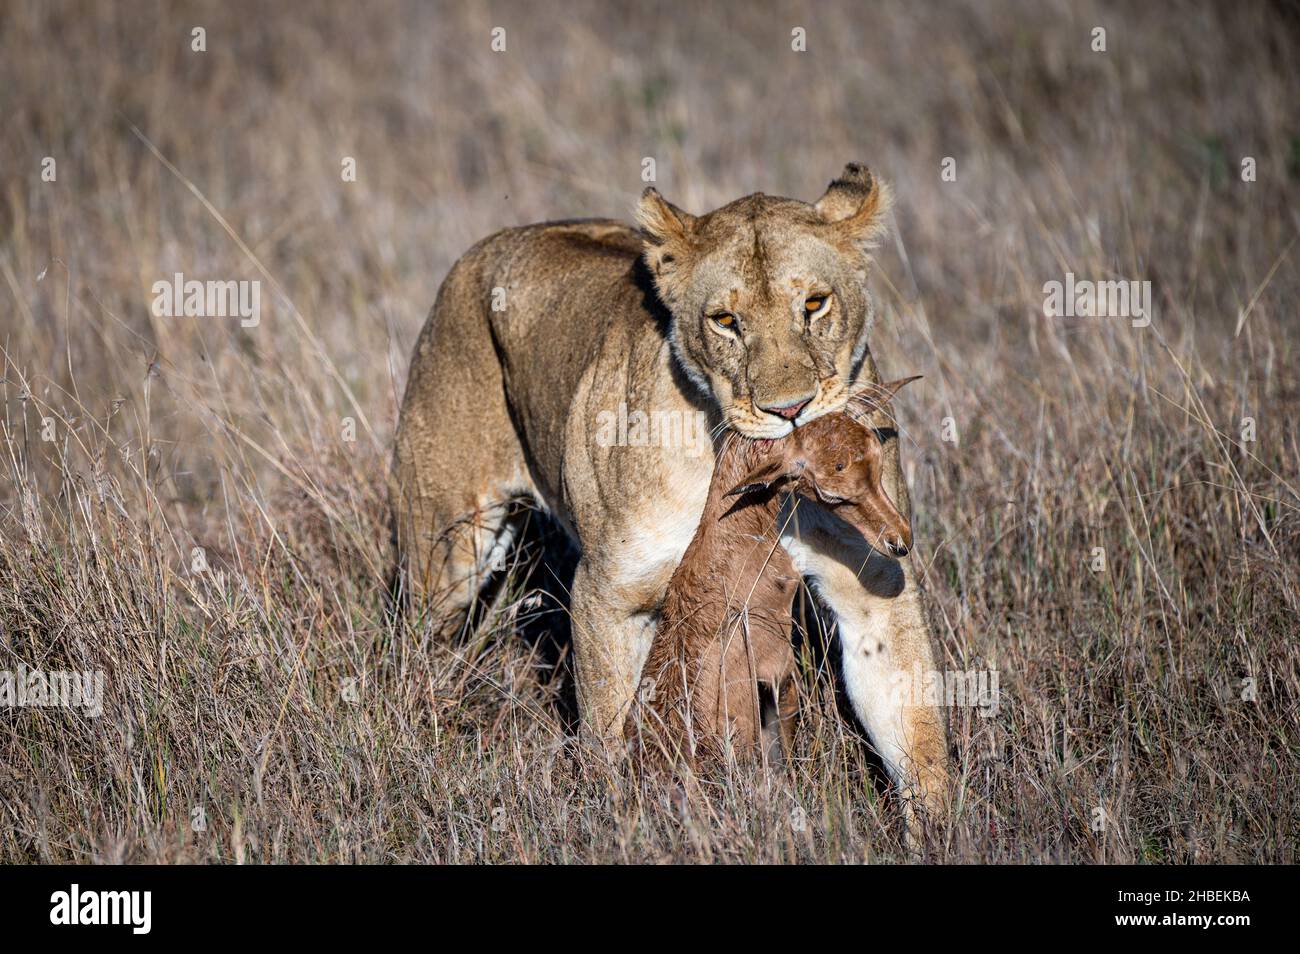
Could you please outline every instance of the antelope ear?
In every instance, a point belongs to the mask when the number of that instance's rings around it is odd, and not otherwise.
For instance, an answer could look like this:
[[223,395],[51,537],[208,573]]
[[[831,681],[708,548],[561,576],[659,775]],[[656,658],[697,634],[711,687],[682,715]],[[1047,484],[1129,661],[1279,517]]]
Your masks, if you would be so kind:
[[827,222],[837,226],[852,240],[869,247],[881,237],[886,229],[885,218],[891,203],[890,191],[887,185],[872,174],[865,165],[850,162],[813,207]]
[[644,190],[636,211],[636,219],[644,232],[648,243],[652,245],[661,245],[675,241],[683,241],[687,239],[696,221],[695,217],[685,212],[663,198],[652,185]]
[[724,494],[724,497],[739,496],[752,492],[766,489],[786,474],[783,461],[777,460],[760,463],[752,470],[740,484]]
[[906,385],[923,377],[922,375],[916,375],[884,383],[868,383],[855,392],[850,399],[859,403],[864,411],[873,412],[890,403],[898,391]]

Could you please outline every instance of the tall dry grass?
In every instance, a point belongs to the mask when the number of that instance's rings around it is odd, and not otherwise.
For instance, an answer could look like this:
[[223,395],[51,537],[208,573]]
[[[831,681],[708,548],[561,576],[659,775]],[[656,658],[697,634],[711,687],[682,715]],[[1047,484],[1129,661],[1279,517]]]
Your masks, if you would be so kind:
[[[1002,687],[997,715],[951,711],[958,811],[919,845],[919,858],[948,861],[1295,861],[1300,828],[1297,467],[1300,18],[1294,5],[920,4],[339,5],[9,3],[0,8],[0,347],[3,351],[0,505],[0,666],[107,672],[104,715],[35,708],[0,709],[0,859],[8,861],[850,861],[904,858],[897,810],[835,691],[835,659],[811,625],[799,751],[787,778],[746,770],[671,786],[609,770],[571,734],[572,685],[562,645],[564,563],[544,533],[534,534],[494,604],[455,647],[396,626],[384,611],[389,536],[382,484],[409,348],[446,269],[473,241],[505,225],[577,215],[627,216],[651,155],[663,193],[696,212],[756,189],[813,199],[847,160],[864,160],[896,186],[898,238],[881,253],[874,351],[886,374],[926,374],[900,403],[923,581],[944,669],[996,667]],[[1065,275],[1153,281],[1154,323],[1045,318],[1041,285]],[[195,279],[261,279],[263,323],[154,317],[150,285],[179,271]],[[490,52],[492,27],[507,28],[507,52]],[[794,26],[807,29],[808,52],[789,50]],[[1092,27],[1107,28],[1107,52],[1090,50]],[[207,52],[190,51],[193,26],[207,29]],[[356,158],[357,182],[341,181],[342,157]],[[1257,160],[1257,181],[1240,180],[1244,156]],[[43,157],[57,160],[57,181],[41,181]],[[956,159],[956,182],[940,179],[943,157]]]

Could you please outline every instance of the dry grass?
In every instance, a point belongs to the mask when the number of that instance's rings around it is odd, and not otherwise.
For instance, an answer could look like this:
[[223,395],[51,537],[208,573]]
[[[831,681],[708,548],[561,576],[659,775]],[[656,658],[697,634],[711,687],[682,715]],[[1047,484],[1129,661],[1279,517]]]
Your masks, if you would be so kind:
[[[575,215],[628,216],[645,155],[657,158],[660,190],[694,211],[757,189],[813,199],[847,159],[864,159],[895,184],[899,240],[881,255],[874,350],[886,374],[926,374],[901,403],[923,578],[944,668],[997,667],[1003,699],[996,717],[952,711],[961,810],[921,845],[921,858],[946,861],[1295,862],[1300,828],[1297,465],[1300,145],[1297,6],[1040,4],[864,5],[807,5],[480,6],[13,3],[0,9],[0,335],[4,376],[0,492],[0,666],[107,671],[104,715],[35,708],[0,710],[0,859],[8,861],[852,861],[902,858],[897,812],[834,695],[834,655],[808,651],[810,695],[790,779],[741,772],[674,788],[608,771],[569,732],[570,678],[551,650],[564,618],[529,599],[562,565],[530,547],[495,606],[458,647],[433,645],[385,616],[388,528],[381,485],[409,348],[448,265],[475,240],[505,225]],[[1042,284],[1065,275],[1152,280],[1155,323],[1044,318]],[[199,279],[263,279],[263,323],[153,317],[150,284],[179,271]],[[1108,53],[1088,49],[1092,26],[1108,27]],[[489,29],[507,27],[508,52],[489,52]],[[789,51],[792,27],[807,28],[809,53]],[[207,28],[207,53],[189,52],[192,26]],[[1256,157],[1258,181],[1240,181],[1240,157]],[[357,158],[358,182],[341,182],[341,157]],[[57,182],[41,182],[41,157],[57,158]],[[940,181],[942,157],[957,158],[957,182]],[[192,548],[204,547],[209,571],[192,572]],[[1090,572],[1093,547],[1105,548],[1107,571]],[[1240,440],[1245,416],[1257,421],[1257,441]],[[951,416],[960,442],[940,439]]]

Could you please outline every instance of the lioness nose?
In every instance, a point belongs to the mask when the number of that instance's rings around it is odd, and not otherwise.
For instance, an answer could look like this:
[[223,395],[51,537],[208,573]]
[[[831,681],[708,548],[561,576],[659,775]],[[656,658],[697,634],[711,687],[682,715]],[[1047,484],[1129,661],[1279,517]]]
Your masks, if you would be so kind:
[[793,420],[798,414],[811,400],[811,396],[787,405],[778,407],[774,406],[767,406],[759,405],[760,409],[766,412],[778,415],[788,420]]

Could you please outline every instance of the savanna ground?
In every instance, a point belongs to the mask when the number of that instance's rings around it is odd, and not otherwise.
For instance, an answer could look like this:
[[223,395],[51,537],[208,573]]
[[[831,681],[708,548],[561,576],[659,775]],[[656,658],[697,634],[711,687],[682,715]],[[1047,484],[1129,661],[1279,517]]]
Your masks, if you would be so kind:
[[[103,716],[39,707],[0,710],[0,859],[8,861],[881,861],[905,858],[897,808],[836,694],[835,660],[811,625],[799,749],[787,778],[745,769],[676,786],[609,769],[572,734],[572,681],[563,652],[562,561],[538,542],[521,552],[494,604],[453,647],[386,614],[389,533],[383,482],[410,347],[449,264],[476,240],[503,226],[578,215],[629,216],[649,156],[665,196],[695,212],[758,189],[813,200],[848,160],[864,160],[896,187],[896,234],[879,253],[874,351],[885,375],[925,374],[899,401],[923,581],[942,669],[997,669],[1002,701],[995,715],[950,711],[957,808],[909,857],[957,862],[1281,862],[1297,860],[1300,743],[1299,435],[1300,13],[1293,4],[627,4],[105,4],[8,2],[0,8],[0,333],[3,361],[0,502],[0,669],[103,670],[108,679]],[[1066,275],[1152,282],[1154,321],[1045,317],[1043,285]],[[262,281],[262,320],[155,317],[151,284],[179,272],[188,278]],[[507,51],[490,50],[494,26],[506,28]],[[206,28],[206,53],[191,50],[194,26]],[[793,28],[806,29],[807,52],[791,50]]]

